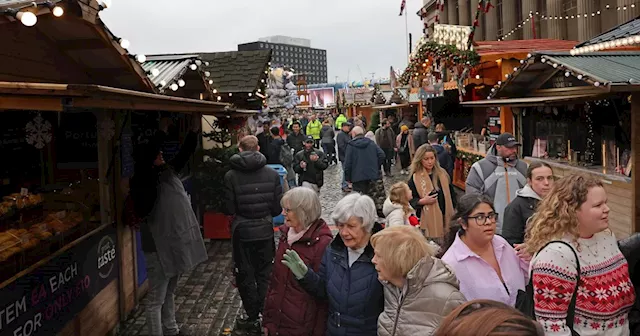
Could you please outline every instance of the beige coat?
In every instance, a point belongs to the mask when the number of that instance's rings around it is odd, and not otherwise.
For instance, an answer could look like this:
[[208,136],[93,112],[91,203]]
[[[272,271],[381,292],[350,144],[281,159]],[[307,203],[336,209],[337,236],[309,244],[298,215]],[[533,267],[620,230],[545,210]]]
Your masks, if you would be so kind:
[[405,293],[402,298],[399,290],[389,283],[384,284],[384,310],[378,318],[378,336],[411,336],[415,335],[426,336],[434,334],[442,319],[458,306],[466,301],[465,297],[459,290],[459,283],[452,269],[439,259],[428,257],[420,260],[408,274],[403,292]]

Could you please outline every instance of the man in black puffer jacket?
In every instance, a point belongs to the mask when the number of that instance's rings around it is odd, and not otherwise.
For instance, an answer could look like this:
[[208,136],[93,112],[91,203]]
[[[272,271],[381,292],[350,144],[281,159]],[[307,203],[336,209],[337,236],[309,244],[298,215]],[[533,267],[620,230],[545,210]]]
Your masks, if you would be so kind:
[[230,159],[231,170],[224,176],[226,191],[226,209],[225,214],[234,216],[231,229],[232,233],[233,254],[236,282],[247,316],[237,320],[237,327],[250,333],[262,333],[259,315],[263,308],[275,252],[275,248],[273,228],[273,218],[283,212],[280,203],[283,191],[278,173],[266,165],[267,160],[259,151],[258,138],[250,135],[241,139],[239,146],[240,153],[233,155]]

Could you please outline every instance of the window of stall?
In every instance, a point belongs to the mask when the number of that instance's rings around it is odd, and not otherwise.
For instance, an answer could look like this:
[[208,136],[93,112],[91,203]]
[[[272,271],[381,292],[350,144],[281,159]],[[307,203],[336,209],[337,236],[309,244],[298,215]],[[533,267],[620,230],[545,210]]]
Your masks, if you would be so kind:
[[86,235],[102,225],[98,163],[98,132],[107,137],[113,137],[114,130],[112,122],[105,122],[98,128],[95,114],[89,112],[65,113],[26,111],[3,111],[0,115],[0,155],[3,159],[0,169],[0,283],[55,253],[70,243]]
[[587,167],[600,167],[607,173],[620,172],[629,176],[631,169],[629,165],[631,154],[630,105],[627,99],[615,98],[572,105],[523,108],[520,113],[522,120],[522,131],[523,155],[559,161]]

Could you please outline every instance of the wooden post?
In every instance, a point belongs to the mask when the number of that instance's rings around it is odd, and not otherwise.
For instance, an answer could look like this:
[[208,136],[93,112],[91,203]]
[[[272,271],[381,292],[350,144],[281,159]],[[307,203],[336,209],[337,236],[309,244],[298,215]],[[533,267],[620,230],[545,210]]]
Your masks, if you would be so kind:
[[[501,133],[508,132],[513,134],[514,130],[513,123],[513,110],[509,107],[501,107],[500,114],[501,129]],[[514,67],[519,66],[519,62],[516,60],[508,59],[503,59],[501,63],[501,78],[500,80],[504,81],[507,79],[505,76],[512,73]]]
[[632,169],[631,173],[632,177],[632,194],[633,210],[631,231],[634,233],[639,231],[638,224],[640,221],[640,203],[639,199],[640,195],[640,177],[637,171],[640,166],[640,114],[640,93],[635,93],[632,95],[631,106],[631,125],[632,123],[631,132],[631,151]]

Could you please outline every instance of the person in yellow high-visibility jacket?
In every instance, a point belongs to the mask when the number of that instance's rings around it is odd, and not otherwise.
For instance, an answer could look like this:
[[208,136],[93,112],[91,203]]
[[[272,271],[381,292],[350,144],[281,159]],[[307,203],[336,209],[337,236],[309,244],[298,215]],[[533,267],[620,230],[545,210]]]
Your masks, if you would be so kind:
[[347,122],[347,118],[345,117],[343,113],[341,113],[336,119],[335,124],[335,128],[336,130],[340,130],[344,122]]
[[316,148],[320,148],[320,132],[322,128],[322,124],[316,119],[316,115],[315,114],[311,114],[309,121],[306,128],[306,133],[308,136],[312,136],[314,140],[314,147]]

